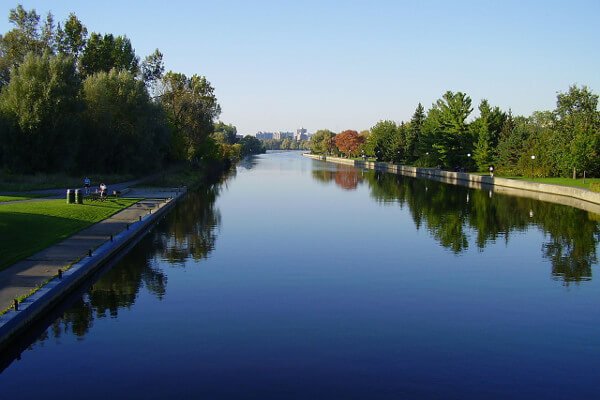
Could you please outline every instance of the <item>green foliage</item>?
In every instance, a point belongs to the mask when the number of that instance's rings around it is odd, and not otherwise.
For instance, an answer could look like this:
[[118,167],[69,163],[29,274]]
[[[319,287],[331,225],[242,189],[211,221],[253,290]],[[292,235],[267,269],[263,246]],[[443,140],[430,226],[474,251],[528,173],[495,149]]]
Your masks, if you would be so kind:
[[402,137],[400,135],[398,127],[394,121],[380,121],[371,128],[371,134],[369,135],[367,148],[372,149],[374,155],[377,159],[377,161],[393,161],[398,159],[398,155],[403,147]]
[[432,107],[423,126],[423,135],[426,139],[425,143],[431,159],[435,164],[447,169],[453,169],[459,167],[468,167],[469,159],[467,155],[472,152],[472,138],[468,128],[467,119],[472,111],[470,98],[462,92],[455,93],[448,91]]
[[0,95],[0,114],[4,119],[5,128],[1,134],[1,158],[5,166],[14,171],[28,172],[43,171],[54,171],[69,168],[74,160],[74,155],[71,150],[79,135],[79,127],[78,123],[81,104],[78,98],[80,83],[71,58],[61,55],[54,57],[47,52],[40,57],[29,52],[22,64],[13,70],[10,82]]
[[56,44],[58,52],[72,56],[75,60],[80,56],[86,46],[88,33],[87,29],[76,16],[73,12],[64,23],[64,29],[59,23],[56,34]]
[[312,153],[317,154],[331,155],[335,148],[334,138],[336,134],[326,129],[323,130],[319,130],[310,138],[310,142],[309,146]]
[[160,167],[168,148],[169,136],[167,125],[160,108],[151,102],[143,82],[138,80],[129,72],[124,70],[118,71],[114,69],[109,72],[100,72],[87,78],[83,85],[83,96],[86,106],[84,117],[87,135],[82,140],[79,164],[88,170],[97,171],[115,170],[120,171],[142,171]]
[[160,92],[160,102],[166,113],[175,138],[171,150],[171,157],[177,160],[185,160],[198,164],[203,157],[214,158],[214,141],[210,137],[214,129],[213,121],[219,116],[221,109],[214,94],[214,89],[205,77],[194,75],[189,78],[183,74],[170,71],[162,78]]
[[594,192],[600,192],[600,182],[592,182],[590,185],[590,190]]
[[406,163],[411,164],[420,158],[419,149],[419,144],[421,140],[423,125],[425,118],[425,113],[424,108],[421,103],[419,103],[413,115],[409,124],[408,124],[405,136],[405,147],[404,152]]
[[86,77],[98,72],[108,72],[112,69],[125,70],[135,75],[139,72],[139,62],[128,37],[120,36],[115,37],[111,34],[102,35],[97,33],[92,33],[79,59],[79,66],[81,73]]
[[250,135],[246,135],[238,142],[241,146],[241,155],[244,156],[254,154],[261,154],[267,152],[261,141],[255,137]]
[[215,140],[219,143],[228,144],[235,144],[237,141],[237,128],[230,124],[226,124],[220,121],[214,124],[214,132],[212,135]]

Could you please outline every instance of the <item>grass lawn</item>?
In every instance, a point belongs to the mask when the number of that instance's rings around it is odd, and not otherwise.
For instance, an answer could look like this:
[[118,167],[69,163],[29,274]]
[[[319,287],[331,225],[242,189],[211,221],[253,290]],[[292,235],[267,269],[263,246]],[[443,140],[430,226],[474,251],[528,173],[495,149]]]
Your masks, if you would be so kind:
[[550,184],[559,185],[565,186],[578,187],[586,189],[590,189],[590,184],[594,182],[600,183],[600,178],[586,178],[584,183],[582,178],[578,179],[556,177],[544,178],[518,177],[508,176],[509,177],[498,176],[504,178],[521,180],[533,182]]
[[74,234],[84,228],[108,217],[138,201],[133,199],[118,198],[92,204],[66,204],[65,200],[52,200],[0,205],[0,270]]

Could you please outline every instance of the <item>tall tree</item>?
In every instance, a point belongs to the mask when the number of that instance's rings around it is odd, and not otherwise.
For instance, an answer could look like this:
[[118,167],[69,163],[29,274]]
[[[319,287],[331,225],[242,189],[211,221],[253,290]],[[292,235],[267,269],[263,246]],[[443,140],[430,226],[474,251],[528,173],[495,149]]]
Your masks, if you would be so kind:
[[600,114],[598,110],[598,95],[592,93],[586,86],[579,87],[572,85],[568,91],[557,95],[557,105],[555,111],[557,133],[561,136],[557,144],[565,150],[559,162],[561,173],[566,176],[572,169],[574,178],[577,171],[587,170],[596,173],[600,173],[600,163],[598,159],[600,155]]
[[161,81],[159,98],[174,131],[175,137],[171,153],[174,158],[198,163],[204,157],[214,157],[215,144],[211,136],[214,129],[214,120],[219,116],[221,109],[214,92],[214,88],[205,77],[194,75],[188,78],[182,73],[167,72]]
[[57,48],[60,53],[66,54],[72,56],[76,61],[82,53],[87,41],[87,36],[88,32],[86,27],[81,22],[74,13],[71,13],[65,22],[63,27],[59,24],[57,29],[56,36]]
[[19,65],[24,59],[26,54],[32,52],[38,55],[42,55],[47,50],[51,50],[52,39],[53,19],[52,14],[48,13],[45,24],[40,27],[40,17],[34,9],[28,11],[19,4],[15,9],[11,9],[9,13],[9,22],[15,27],[2,36],[0,42],[0,87],[7,84],[10,78],[10,69]]
[[471,99],[465,94],[461,92],[454,93],[449,91],[444,94],[443,98],[437,101],[429,112],[425,123],[423,129],[427,131],[427,144],[431,146],[430,152],[435,162],[446,168],[464,167],[468,165],[469,160],[467,155],[472,152],[472,137],[469,132],[467,120],[472,111],[471,104]]
[[71,58],[63,55],[53,56],[47,52],[40,57],[29,52],[22,64],[12,70],[10,82],[0,95],[0,108],[2,115],[8,120],[8,128],[1,137],[4,162],[15,171],[31,172],[40,171],[54,171],[71,167],[70,163],[74,158],[78,133],[78,117],[81,107],[78,98],[80,83]]
[[497,154],[496,150],[506,115],[497,107],[492,108],[486,99],[483,99],[479,106],[480,115],[470,126],[475,142],[473,153],[473,157],[479,170],[486,170],[489,165],[493,164]]
[[82,141],[83,153],[79,164],[86,166],[88,170],[109,172],[124,171],[138,171],[160,167],[168,146],[169,133],[159,106],[151,102],[143,83],[128,71],[114,69],[109,72],[99,72],[85,79],[83,86],[83,95],[86,106],[85,116],[86,134]]
[[97,33],[92,33],[79,59],[79,65],[81,73],[85,76],[89,76],[101,71],[108,72],[112,69],[128,71],[136,76],[139,69],[139,62],[134,50],[129,39],[124,36],[119,36],[115,37],[111,34],[102,35]]
[[425,113],[424,108],[421,103],[419,103],[411,119],[406,133],[405,156],[407,163],[412,163],[417,160],[419,156],[418,151],[418,145],[421,139],[422,131],[423,124],[425,119]]

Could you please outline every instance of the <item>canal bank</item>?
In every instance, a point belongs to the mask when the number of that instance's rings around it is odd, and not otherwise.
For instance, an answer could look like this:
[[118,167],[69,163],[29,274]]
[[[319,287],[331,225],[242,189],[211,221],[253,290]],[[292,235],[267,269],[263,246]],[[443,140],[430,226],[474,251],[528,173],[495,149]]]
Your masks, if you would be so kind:
[[[139,198],[139,202],[57,244],[50,247],[0,272],[0,308],[5,309],[12,304],[13,308],[0,316],[0,349],[74,289],[85,279],[111,259],[120,251],[146,234],[155,223],[186,193],[186,189],[145,189],[137,188],[128,193],[128,197]],[[31,295],[17,302],[17,309],[14,308],[14,299],[21,298],[33,291]]]
[[493,177],[460,172],[446,171],[434,168],[425,168],[400,165],[384,162],[377,162],[356,160],[304,153],[304,157],[327,162],[352,166],[357,168],[368,169],[414,177],[422,177],[450,184],[464,186],[476,189],[489,189],[499,193],[530,198],[569,206],[600,214],[600,194],[587,190],[579,188]]

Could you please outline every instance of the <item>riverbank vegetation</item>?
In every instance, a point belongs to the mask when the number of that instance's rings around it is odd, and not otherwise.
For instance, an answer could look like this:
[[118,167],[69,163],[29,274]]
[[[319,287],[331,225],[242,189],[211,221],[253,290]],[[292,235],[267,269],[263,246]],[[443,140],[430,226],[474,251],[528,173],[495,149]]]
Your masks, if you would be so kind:
[[600,113],[598,109],[598,96],[587,87],[573,85],[565,92],[558,93],[555,110],[534,112],[531,116],[514,116],[510,110],[504,111],[484,99],[478,106],[478,115],[472,119],[473,112],[472,99],[464,93],[448,91],[427,110],[419,103],[410,121],[397,123],[393,121],[379,121],[369,131],[358,132],[349,130],[336,134],[328,130],[319,130],[311,137],[310,144],[311,151],[317,154],[370,157],[380,161],[427,167],[438,167],[450,170],[485,171],[493,164],[498,174],[539,178],[550,177],[600,177]]
[[74,206],[63,200],[44,200],[0,205],[0,236],[4,244],[0,247],[0,270],[74,234],[84,228],[109,217],[119,211],[137,202],[136,199],[117,198],[104,201]]
[[294,139],[287,138],[283,139],[265,139],[261,141],[266,150],[310,150],[310,144],[308,140],[301,140],[299,141]]
[[92,32],[73,13],[64,21],[57,23],[49,12],[43,20],[35,10],[26,10],[20,5],[9,12],[9,20],[14,28],[0,36],[0,169],[9,174],[59,173],[80,176],[94,173],[147,174],[173,164],[186,163],[193,168],[204,168],[208,165],[219,165],[224,168],[244,155],[264,151],[252,139],[227,136],[235,127],[216,122],[221,112],[214,88],[206,77],[196,74],[190,76],[174,71],[165,72],[162,53],[157,49],[142,59],[136,54],[133,45],[126,36]]

